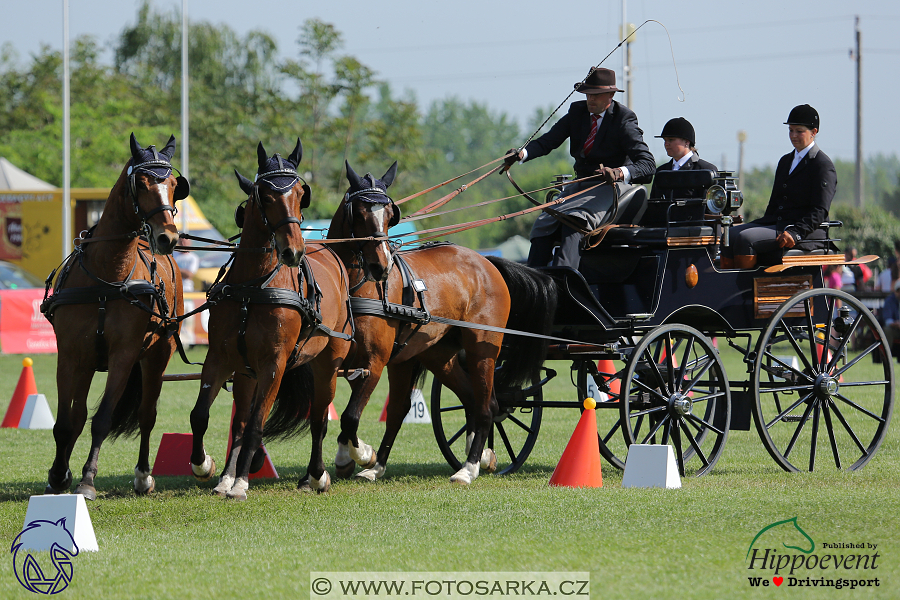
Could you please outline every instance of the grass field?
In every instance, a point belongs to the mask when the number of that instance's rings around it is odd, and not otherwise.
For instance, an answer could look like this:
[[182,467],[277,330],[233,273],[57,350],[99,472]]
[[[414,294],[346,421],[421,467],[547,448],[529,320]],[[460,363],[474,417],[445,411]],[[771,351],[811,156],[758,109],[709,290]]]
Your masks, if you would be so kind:
[[[299,492],[294,488],[308,461],[309,439],[267,446],[282,479],[252,482],[248,503],[227,502],[211,494],[215,481],[200,484],[188,477],[157,477],[157,491],[150,497],[136,497],[131,489],[138,441],[125,439],[103,447],[97,484],[99,498],[88,507],[101,551],[76,556],[73,582],[60,596],[76,598],[308,598],[311,571],[589,571],[593,598],[756,598],[788,595],[793,598],[897,598],[900,587],[900,448],[895,423],[877,456],[860,472],[836,472],[825,450],[815,473],[788,474],[773,463],[754,431],[732,431],[720,463],[708,477],[684,479],[681,490],[622,489],[620,472],[604,464],[604,487],[597,489],[551,488],[546,484],[577,422],[576,409],[545,410],[539,441],[522,471],[508,477],[482,476],[470,487],[455,487],[447,481],[452,472],[443,459],[428,425],[406,425],[395,444],[385,479],[373,484],[337,481],[326,496]],[[747,577],[755,575],[771,579],[773,571],[748,571],[747,551],[756,534],[767,525],[793,517],[818,545],[816,553],[853,553],[849,550],[821,550],[822,543],[877,543],[878,569],[841,571],[815,569],[794,574],[812,577],[879,578],[880,586],[861,590],[787,587],[787,572],[783,587],[752,588]],[[29,496],[42,493],[54,451],[51,431],[1,429],[0,434],[0,540],[9,546],[22,528]],[[156,448],[163,432],[189,432],[188,414],[196,398],[197,382],[165,384],[151,447]],[[214,406],[206,448],[223,464],[231,400],[223,392]],[[4,413],[21,370],[22,356],[1,356],[0,361],[0,413]],[[38,390],[56,407],[55,356],[33,356]],[[384,429],[378,419],[387,391],[383,381],[364,417],[361,437],[376,445]],[[0,598],[30,598],[14,577],[11,553],[0,570]],[[556,363],[560,376],[545,389],[545,398],[576,400],[566,363]],[[84,433],[74,449],[72,469],[77,479],[90,446]],[[326,458],[333,460],[337,425],[333,424],[326,441]],[[744,370],[734,356],[725,357],[732,380]],[[345,406],[349,388],[342,382],[335,403],[339,412]],[[98,373],[90,398],[96,403],[105,377]],[[169,372],[190,371],[174,358]],[[194,350],[191,360],[202,360],[203,352]]]

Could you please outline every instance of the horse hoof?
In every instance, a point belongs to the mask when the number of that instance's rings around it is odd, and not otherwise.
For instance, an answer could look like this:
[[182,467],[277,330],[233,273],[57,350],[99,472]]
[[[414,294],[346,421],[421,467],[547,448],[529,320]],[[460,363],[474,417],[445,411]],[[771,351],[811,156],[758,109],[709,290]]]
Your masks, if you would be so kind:
[[297,489],[303,492],[312,492],[312,487],[310,486],[308,474],[298,480]]
[[75,493],[80,494],[87,500],[93,501],[96,500],[96,489],[92,486],[85,484],[79,484],[76,488]]
[[306,480],[308,488],[315,491],[320,494],[329,491],[331,487],[331,478],[328,472],[324,471],[321,477],[317,479],[311,476],[307,472]]
[[247,500],[247,496],[246,492],[242,490],[236,491],[232,489],[227,492],[224,496],[228,499],[234,500],[242,502]]
[[464,485],[469,485],[477,478],[480,470],[478,464],[465,463],[460,470],[455,473],[450,479],[451,483],[454,483]]
[[383,465],[377,464],[375,466],[359,472],[356,476],[356,480],[375,481],[378,479],[382,478],[385,472],[385,468]]
[[498,462],[495,452],[491,448],[486,448],[483,452],[480,464],[481,469],[489,473],[493,473],[496,471]]
[[202,482],[208,481],[210,479],[216,474],[216,464],[214,460],[211,456],[207,455],[203,465],[191,465],[192,473],[195,479]]
[[232,487],[234,483],[234,478],[226,476],[222,476],[218,484],[213,490],[217,495],[224,498]]
[[348,479],[352,477],[355,471],[356,463],[351,460],[350,462],[345,465],[339,465],[335,462],[335,476],[340,479]]

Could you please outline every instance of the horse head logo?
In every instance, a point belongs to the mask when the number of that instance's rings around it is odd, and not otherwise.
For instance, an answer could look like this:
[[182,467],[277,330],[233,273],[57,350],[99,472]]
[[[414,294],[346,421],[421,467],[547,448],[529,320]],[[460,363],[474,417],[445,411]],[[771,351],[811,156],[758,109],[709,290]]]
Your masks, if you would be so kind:
[[[46,595],[59,593],[67,587],[71,581],[74,570],[72,559],[79,551],[72,535],[66,527],[66,519],[62,518],[55,522],[43,520],[31,521],[15,539],[11,547],[16,577],[22,586],[32,592]],[[48,551],[55,571],[42,568],[33,552]],[[40,557],[47,567],[45,557]]]
[[[777,528],[773,533],[785,548],[797,550],[804,553],[809,554],[813,552],[815,548],[815,543],[811,537],[798,525],[796,515],[795,517],[773,523],[765,527],[757,533],[750,545],[747,552],[747,557],[749,557],[754,545],[763,534]],[[787,542],[798,545],[789,545]]]

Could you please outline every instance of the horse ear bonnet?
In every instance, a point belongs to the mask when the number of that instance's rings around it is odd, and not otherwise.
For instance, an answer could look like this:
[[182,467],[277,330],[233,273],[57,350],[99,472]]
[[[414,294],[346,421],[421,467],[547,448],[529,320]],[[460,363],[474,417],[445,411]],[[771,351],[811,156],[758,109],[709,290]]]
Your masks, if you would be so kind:
[[393,209],[393,213],[391,218],[389,222],[389,227],[392,227],[398,224],[400,220],[402,215],[400,207],[396,205],[392,200],[391,205]]
[[176,179],[176,186],[173,197],[175,201],[185,199],[190,193],[190,185],[188,179],[182,175],[179,175]]
[[303,191],[303,195],[300,207],[304,209],[309,207],[311,202],[311,190],[308,184],[304,183],[302,186]]

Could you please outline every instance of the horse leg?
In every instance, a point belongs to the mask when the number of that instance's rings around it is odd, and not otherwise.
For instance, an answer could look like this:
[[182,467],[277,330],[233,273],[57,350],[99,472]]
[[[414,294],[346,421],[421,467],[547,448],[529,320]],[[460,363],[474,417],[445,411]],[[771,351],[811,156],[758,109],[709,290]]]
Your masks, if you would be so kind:
[[[227,498],[243,501],[247,499],[247,494],[251,465],[254,455],[262,443],[262,436],[265,421],[277,395],[284,372],[287,356],[276,356],[273,364],[274,370],[270,372],[269,368],[258,368],[258,375],[255,396],[248,412],[240,441],[233,427],[234,441],[228,467],[230,470],[234,460],[234,482],[226,494]],[[235,413],[235,422],[239,421]]]
[[327,432],[328,416],[328,408],[334,397],[336,386],[336,370],[340,363],[340,358],[333,357],[331,352],[326,352],[317,357],[312,363],[314,382],[314,399],[310,411],[310,424],[312,443],[310,459],[306,476],[298,482],[298,489],[310,489],[320,493],[327,492],[331,486],[330,474],[325,470],[323,456],[323,446],[324,438]]
[[135,492],[140,495],[152,493],[155,488],[155,481],[151,474],[151,468],[149,463],[150,445],[150,436],[155,425],[157,413],[157,407],[162,385],[162,379],[164,372],[172,353],[173,346],[170,342],[162,340],[152,347],[141,361],[142,371],[142,400],[139,411],[140,442],[138,462],[135,468],[135,478],[133,484]]
[[[228,369],[217,367],[222,362],[216,358],[213,353],[209,353],[202,369],[200,391],[195,405],[190,414],[190,420],[192,432],[192,442],[191,465],[193,476],[200,481],[207,481],[216,473],[216,465],[214,459],[205,451],[204,437],[208,428],[210,409],[229,374]],[[240,379],[247,379],[241,375]]]
[[93,369],[70,368],[69,361],[60,358],[57,377],[58,395],[58,405],[57,418],[53,431],[56,447],[55,458],[48,472],[48,482],[45,490],[46,494],[68,493],[74,479],[68,465],[76,441],[82,432],[87,419],[87,397],[94,372]]
[[357,464],[364,469],[374,468],[376,461],[376,454],[373,448],[358,437],[358,428],[361,415],[380,379],[382,373],[383,365],[379,365],[377,369],[369,365],[370,375],[365,378],[359,378],[351,382],[351,394],[349,402],[341,417],[341,431],[338,437],[338,448],[335,460],[335,471],[338,478],[351,478]]
[[471,440],[467,435],[467,460],[460,470],[451,477],[451,482],[468,485],[478,477],[482,465],[486,460],[488,467],[496,468],[496,458],[492,450],[488,449],[489,454],[485,456],[485,443],[492,423],[495,401],[493,394],[493,378],[496,353],[492,356],[476,356],[475,348],[466,350],[469,379],[475,402],[466,415],[470,424]]
[[[120,353],[121,359],[110,362],[106,387],[98,408],[91,421],[91,448],[86,462],[83,468],[81,480],[76,488],[75,493],[83,495],[86,500],[96,500],[96,492],[94,482],[98,469],[99,452],[103,442],[107,437],[111,427],[113,410],[125,391],[133,367],[137,358],[133,353]],[[110,357],[115,356],[115,352],[110,351]]]
[[411,407],[411,395],[413,380],[418,364],[416,360],[411,360],[388,367],[389,383],[389,395],[390,401],[387,406],[386,429],[378,451],[374,467],[366,469],[356,475],[357,479],[372,481],[382,478],[385,472],[386,464],[394,442],[402,426],[403,420]]
[[245,429],[250,415],[251,407],[257,386],[256,379],[240,374],[235,374],[233,386],[234,415],[229,433],[231,441],[231,449],[226,459],[226,464],[218,483],[213,491],[224,498],[235,484],[236,478],[238,458],[242,449]]

